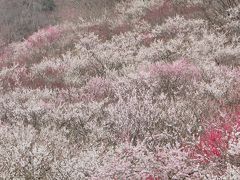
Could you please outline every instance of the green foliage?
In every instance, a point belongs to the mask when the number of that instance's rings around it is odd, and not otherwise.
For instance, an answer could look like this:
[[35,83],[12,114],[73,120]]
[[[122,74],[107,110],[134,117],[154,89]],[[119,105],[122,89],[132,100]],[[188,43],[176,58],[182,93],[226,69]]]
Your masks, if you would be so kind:
[[53,0],[42,0],[42,10],[45,11],[53,11],[54,10],[56,6]]

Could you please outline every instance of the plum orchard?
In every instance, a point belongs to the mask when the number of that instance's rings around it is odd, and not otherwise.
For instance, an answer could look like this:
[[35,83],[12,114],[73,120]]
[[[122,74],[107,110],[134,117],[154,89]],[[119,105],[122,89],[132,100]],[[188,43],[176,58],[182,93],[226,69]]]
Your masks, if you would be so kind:
[[154,21],[154,12],[149,20],[145,15],[157,7],[166,6],[166,2],[155,0],[148,1],[134,0],[118,4],[116,9],[117,17],[112,19],[103,19],[93,22],[66,23],[41,29],[24,41],[10,44],[0,55],[0,159],[0,177],[4,179],[20,178],[27,179],[146,179],[240,179],[240,144],[239,140],[240,126],[240,46],[237,31],[239,24],[238,14],[240,6],[229,9],[230,16],[223,16],[221,26],[211,24],[207,19],[190,17],[189,13],[181,15],[168,14],[164,19]]

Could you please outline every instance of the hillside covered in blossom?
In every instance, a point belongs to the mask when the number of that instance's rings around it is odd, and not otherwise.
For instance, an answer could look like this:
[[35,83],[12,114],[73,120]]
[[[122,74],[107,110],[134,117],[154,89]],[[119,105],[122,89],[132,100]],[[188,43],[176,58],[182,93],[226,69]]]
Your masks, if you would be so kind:
[[117,2],[108,13],[96,19],[89,20],[80,17],[73,21],[64,21],[43,27],[19,41],[12,41],[1,47],[0,54],[0,179],[9,179],[78,180],[82,179],[105,180],[185,180],[216,179],[236,180],[240,179],[240,1],[236,0],[126,0]]

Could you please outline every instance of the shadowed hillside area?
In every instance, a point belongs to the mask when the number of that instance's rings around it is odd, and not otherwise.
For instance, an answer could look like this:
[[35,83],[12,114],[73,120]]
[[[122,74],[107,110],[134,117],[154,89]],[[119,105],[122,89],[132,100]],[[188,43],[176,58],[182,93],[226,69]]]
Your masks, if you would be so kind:
[[79,19],[79,17],[86,19],[94,19],[103,16],[106,12],[110,12],[114,7],[114,6],[119,0],[81,0],[0,0],[0,22],[1,26],[0,33],[1,37],[0,42],[2,45],[11,42],[21,40],[39,29],[49,25],[53,25],[65,21],[73,21]]
[[106,180],[218,180],[240,180],[240,0],[64,0],[0,0],[0,179],[53,180]]

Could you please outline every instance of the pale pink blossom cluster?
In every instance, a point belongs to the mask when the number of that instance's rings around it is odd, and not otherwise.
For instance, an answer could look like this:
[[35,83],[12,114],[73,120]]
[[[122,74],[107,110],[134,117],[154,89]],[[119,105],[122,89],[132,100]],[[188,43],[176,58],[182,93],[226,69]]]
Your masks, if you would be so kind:
[[29,37],[28,37],[26,41],[27,41],[27,46],[30,48],[38,47],[38,48],[48,43],[52,43],[53,42],[59,38],[61,34],[61,31],[59,27],[53,26],[49,26],[49,27],[41,29],[37,32],[33,34]]
[[27,39],[21,42],[14,42],[3,48],[0,54],[0,67],[3,67],[8,66],[12,64],[23,64],[32,63],[31,60],[33,58],[34,54],[41,54],[40,51],[48,46],[49,46],[56,41],[60,39],[61,36],[64,31],[62,27],[58,26],[49,26],[49,27],[41,29],[37,32],[28,37]]
[[198,79],[201,77],[201,73],[199,69],[195,66],[184,59],[179,59],[181,60],[177,60],[172,63],[164,63],[160,62],[149,65],[150,66],[143,65],[142,69],[146,69],[142,72],[148,74],[149,77],[154,78],[160,76],[163,78],[175,78],[194,79]]

